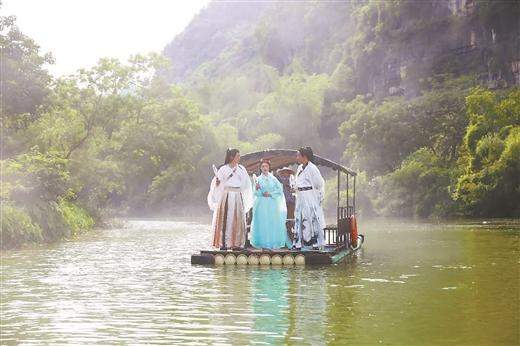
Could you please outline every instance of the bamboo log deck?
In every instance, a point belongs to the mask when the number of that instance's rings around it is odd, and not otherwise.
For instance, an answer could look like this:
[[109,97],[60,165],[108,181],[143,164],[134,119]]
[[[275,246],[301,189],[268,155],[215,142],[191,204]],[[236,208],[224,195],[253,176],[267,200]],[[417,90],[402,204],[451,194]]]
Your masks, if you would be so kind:
[[322,250],[301,250],[283,249],[275,250],[248,248],[239,250],[201,250],[199,254],[195,254],[191,256],[191,263],[205,265],[268,265],[279,266],[283,265],[287,266],[298,265],[326,265],[338,263],[344,260],[358,250],[345,247],[327,246]]
[[[302,250],[282,249],[278,250],[260,249],[247,247],[240,250],[202,250],[197,254],[191,255],[191,263],[197,265],[269,265],[278,266],[283,265],[287,266],[294,265],[326,265],[338,263],[346,259],[360,249],[364,241],[364,235],[357,233],[357,224],[355,220],[356,200],[356,179],[357,173],[337,163],[314,154],[314,163],[320,166],[327,167],[337,172],[337,207],[336,224],[325,227],[324,232],[325,241],[327,245],[321,250]],[[296,157],[296,150],[278,149],[267,150],[249,153],[241,156],[241,162],[249,174],[258,173],[262,158],[270,160],[272,170],[298,164]],[[341,186],[342,174],[346,177],[346,201],[342,200]],[[351,239],[357,237],[357,242]]]

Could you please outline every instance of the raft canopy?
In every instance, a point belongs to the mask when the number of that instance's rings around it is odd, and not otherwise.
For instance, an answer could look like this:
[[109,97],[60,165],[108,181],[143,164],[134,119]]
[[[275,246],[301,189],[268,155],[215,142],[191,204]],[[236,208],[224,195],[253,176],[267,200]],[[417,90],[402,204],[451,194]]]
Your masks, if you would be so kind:
[[[262,158],[270,161],[272,170],[274,170],[292,165],[297,164],[296,158],[297,150],[281,149],[268,149],[270,150],[259,151],[245,154],[241,156],[240,162],[247,170],[251,174],[259,171]],[[330,168],[335,171],[339,171],[352,176],[356,176],[357,173],[337,163],[325,158],[321,157],[318,155],[314,154],[314,164]]]
[[[354,218],[355,213],[356,179],[356,172],[330,160],[314,155],[314,163],[319,166],[329,167],[337,172],[337,224],[324,227],[324,233],[326,244],[324,248],[320,250],[303,251],[288,249],[271,250],[247,248],[238,250],[202,250],[199,254],[191,255],[191,264],[214,264],[218,265],[245,264],[254,265],[261,264],[265,265],[322,264],[331,264],[339,262],[360,248],[364,240],[364,235],[357,235],[357,239],[353,240],[352,225],[356,223]],[[249,174],[258,173],[262,158],[270,161],[273,170],[297,164],[296,159],[297,150],[277,149],[271,149],[242,155],[240,162],[247,170]],[[343,199],[340,193],[342,173],[344,173],[346,193]],[[251,210],[247,220],[251,221]],[[352,194],[348,191],[352,185]],[[287,221],[294,221],[292,218]]]

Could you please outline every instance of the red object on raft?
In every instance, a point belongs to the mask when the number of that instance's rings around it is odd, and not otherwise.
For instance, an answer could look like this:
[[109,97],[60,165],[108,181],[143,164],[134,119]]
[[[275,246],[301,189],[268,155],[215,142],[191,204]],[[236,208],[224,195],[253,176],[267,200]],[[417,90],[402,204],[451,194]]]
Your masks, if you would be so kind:
[[356,219],[354,215],[353,214],[350,218],[350,235],[351,245],[354,249],[355,248],[358,246],[358,234],[357,223]]

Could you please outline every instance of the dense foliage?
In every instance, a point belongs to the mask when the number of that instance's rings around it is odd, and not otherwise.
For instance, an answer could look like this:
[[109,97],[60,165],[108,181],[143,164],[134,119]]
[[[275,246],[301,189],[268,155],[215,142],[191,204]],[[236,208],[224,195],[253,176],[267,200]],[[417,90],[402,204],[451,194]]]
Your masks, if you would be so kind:
[[[277,146],[293,148],[303,144],[311,145],[322,154],[364,172],[359,206],[364,214],[411,216],[517,216],[520,194],[517,176],[519,157],[515,151],[515,134],[519,125],[514,107],[517,103],[520,78],[519,33],[520,6],[517,2],[475,1],[379,1],[260,4],[251,12],[251,6],[236,6],[212,4],[193,21],[182,36],[173,41],[164,51],[174,66],[164,74],[172,81],[181,81],[217,126],[224,123],[237,127],[240,140],[250,140],[269,135]],[[485,109],[474,110],[476,101],[484,91],[492,100]],[[503,122],[485,125],[498,113]],[[185,57],[206,57],[200,61]],[[468,135],[473,142],[468,147]]]
[[93,68],[79,71],[73,75],[52,80],[45,72],[44,64],[50,62],[40,55],[38,46],[17,30],[12,19],[4,18],[2,40],[9,43],[7,50],[2,50],[8,64],[1,64],[7,71],[2,77],[2,90],[32,96],[21,100],[16,97],[3,97],[2,130],[6,140],[2,142],[2,247],[12,247],[28,241],[51,241],[83,232],[114,210],[136,214],[171,210],[173,204],[201,197],[202,191],[191,187],[206,185],[199,182],[207,177],[201,176],[197,158],[206,156],[201,149],[215,146],[215,134],[207,122],[203,119],[196,104],[185,97],[178,87],[168,85],[154,72],[163,66],[165,60],[157,55],[133,57],[127,64],[111,59],[103,59]]
[[[26,242],[49,241],[82,233],[110,214],[142,215],[193,212],[193,206],[202,206],[212,163],[220,163],[226,147],[235,146],[243,152],[274,147],[312,146],[317,152],[360,171],[357,190],[359,211],[365,215],[434,216],[520,216],[520,116],[519,8],[517,2],[445,2],[433,1],[391,1],[327,2],[211,3],[160,55],[136,56],[125,62],[106,58],[90,69],[79,70],[76,74],[55,79],[45,71],[53,56],[41,53],[37,44],[18,30],[13,17],[0,18],[2,113],[2,248],[11,248]],[[334,193],[328,193],[327,205],[333,208]]]
[[498,97],[495,93],[479,88],[467,97],[467,111],[470,121],[465,134],[461,161],[464,171],[458,179],[455,196],[462,204],[465,209],[476,215],[494,215],[499,216],[520,215],[520,90],[516,89],[502,97]]

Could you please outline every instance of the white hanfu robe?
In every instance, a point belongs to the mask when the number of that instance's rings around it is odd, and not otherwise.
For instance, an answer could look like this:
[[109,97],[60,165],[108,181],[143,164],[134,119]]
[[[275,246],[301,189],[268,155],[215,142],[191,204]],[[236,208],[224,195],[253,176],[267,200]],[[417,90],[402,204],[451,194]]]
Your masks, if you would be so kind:
[[[212,180],[208,197],[208,204],[213,213],[212,229],[213,233],[213,246],[219,248],[223,247],[228,248],[244,248],[246,239],[246,214],[251,209],[253,202],[252,187],[250,179],[246,169],[242,165],[238,165],[234,168],[227,164],[217,171],[216,177]],[[218,178],[220,183],[217,187],[216,180]]]
[[315,164],[308,162],[307,166],[300,165],[297,170],[296,177],[296,190],[295,225],[296,237],[294,241],[294,246],[300,248],[303,246],[314,246],[321,247],[325,245],[324,229],[326,225],[322,206],[325,184],[324,180]]

